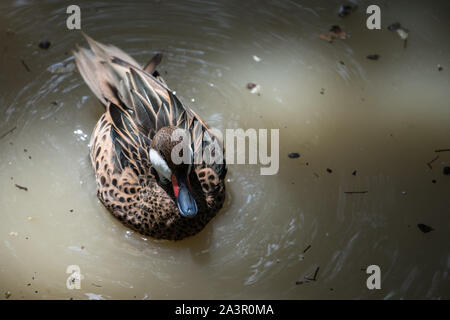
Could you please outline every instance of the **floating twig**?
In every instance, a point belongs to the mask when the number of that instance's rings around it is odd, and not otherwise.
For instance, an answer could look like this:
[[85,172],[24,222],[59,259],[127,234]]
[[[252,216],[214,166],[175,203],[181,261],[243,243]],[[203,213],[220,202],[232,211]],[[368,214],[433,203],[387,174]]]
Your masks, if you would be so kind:
[[28,188],[23,186],[21,186],[17,184],[15,184],[15,188],[16,187],[21,190],[28,191]]
[[43,40],[38,44],[39,48],[44,49],[45,49],[45,50],[49,48],[51,44],[51,42],[47,40]]
[[303,253],[306,253],[311,247],[311,245],[309,245],[304,249]]
[[316,281],[317,279],[318,272],[320,268],[321,267],[317,267],[314,274],[314,277],[312,278],[305,277],[305,280],[312,281]]
[[31,72],[30,68],[28,66],[24,60],[22,59],[21,61],[23,66],[24,66],[27,72]]
[[439,156],[437,156],[429,162],[428,161],[427,165],[431,170],[432,168],[431,164],[439,158]]
[[439,149],[435,150],[436,153],[443,152],[450,152],[450,149]]
[[11,133],[18,128],[16,126],[14,127],[5,133],[0,136],[0,140],[2,139]]
[[348,191],[343,193],[347,194],[365,194],[369,192],[367,191]]
[[431,227],[427,225],[420,223],[421,224],[417,224],[417,226],[423,233],[427,233],[435,230]]
[[366,58],[370,60],[375,60],[373,61],[379,60],[380,56],[379,54],[371,54],[366,57]]

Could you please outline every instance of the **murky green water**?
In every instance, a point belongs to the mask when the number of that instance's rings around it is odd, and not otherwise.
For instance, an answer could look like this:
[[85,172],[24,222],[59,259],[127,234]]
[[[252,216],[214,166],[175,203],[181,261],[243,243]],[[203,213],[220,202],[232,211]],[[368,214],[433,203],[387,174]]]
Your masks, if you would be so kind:
[[[450,152],[435,153],[436,149],[450,148],[450,44],[448,40],[450,5],[446,2],[377,1],[382,10],[382,31],[370,31],[365,28],[365,8],[373,2],[358,0],[359,9],[344,19],[337,17],[340,1],[103,1],[77,1],[82,11],[82,29],[98,41],[115,44],[144,64],[156,51],[165,54],[160,70],[169,86],[214,128],[280,128],[280,170],[276,176],[260,176],[259,166],[235,165],[228,167],[226,204],[221,212],[199,235],[177,243],[150,240],[130,231],[112,217],[96,198],[94,177],[88,157],[88,138],[103,109],[77,72],[52,73],[56,67],[73,63],[71,52],[77,42],[86,46],[80,32],[66,29],[66,8],[72,1],[3,1],[0,6],[0,281],[1,299],[10,290],[10,299],[119,299],[284,298],[288,299],[399,298],[450,298],[448,275],[450,264],[450,177],[443,174],[443,168],[450,164]],[[373,264],[381,266],[381,290],[367,290],[365,267]],[[80,290],[68,290],[66,267],[78,264],[84,277]],[[327,43],[317,37],[337,23],[351,38]],[[398,35],[385,29],[397,20],[410,30],[407,49]],[[261,96],[251,94],[245,87],[250,81],[261,85]],[[422,222],[436,230],[423,234],[416,225]],[[52,44],[48,50],[39,49],[38,42],[47,38]],[[366,59],[368,54],[380,54],[378,62]],[[301,153],[299,159],[289,159],[289,152]],[[368,191],[363,194],[346,194],[353,191]],[[305,281],[317,272],[315,281]],[[21,191],[15,184],[29,188]]]

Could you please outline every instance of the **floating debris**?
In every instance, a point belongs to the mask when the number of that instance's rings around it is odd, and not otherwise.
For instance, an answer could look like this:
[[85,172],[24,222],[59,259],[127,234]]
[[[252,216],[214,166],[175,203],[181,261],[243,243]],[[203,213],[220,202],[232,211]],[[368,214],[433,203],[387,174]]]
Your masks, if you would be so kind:
[[332,169],[328,168],[325,170],[329,173],[332,173],[333,172]]
[[295,152],[291,153],[290,154],[289,152],[288,157],[292,159],[299,158],[300,156],[300,154]]
[[433,184],[436,184],[437,182],[434,178],[432,181]]
[[427,225],[423,224],[419,223],[421,224],[417,224],[417,226],[423,233],[427,233],[435,230],[431,227]]
[[407,40],[407,39],[409,35],[409,33],[408,29],[404,29],[401,28],[397,29],[397,32],[402,40]]
[[443,67],[439,64],[437,66],[439,72],[443,71]]
[[356,176],[357,172],[357,170],[354,170],[352,173],[353,176]]
[[21,186],[17,184],[15,184],[15,188],[16,187],[21,190],[28,191],[28,188],[23,186]]
[[38,46],[40,46],[38,47],[45,50],[49,48],[51,44],[51,42],[47,40],[44,40],[40,42]]
[[443,174],[446,175],[450,175],[450,167],[446,166],[448,167],[444,167],[443,170]]
[[14,237],[18,236],[18,233],[16,232],[10,232],[9,235]]
[[403,195],[407,195],[407,192],[406,191],[402,191],[401,194]]
[[343,193],[347,194],[365,194],[369,192],[367,191],[348,191]]
[[34,218],[30,216],[26,219],[29,221],[35,220],[34,219]]
[[9,299],[12,293],[10,291],[6,291],[8,292],[5,292],[5,298],[8,299]]
[[0,139],[2,139],[8,135],[10,134],[18,128],[16,126],[6,132],[0,136]]
[[325,89],[323,88],[321,88],[320,94],[324,95],[325,91]]
[[388,26],[387,29],[390,31],[395,31],[399,29],[400,27],[401,29],[401,24],[397,22],[395,23],[394,23]]
[[305,280],[312,281],[316,281],[317,279],[318,272],[320,268],[321,267],[317,267],[314,273],[314,274],[313,278],[311,278],[305,277]]
[[449,152],[450,150],[450,149],[438,149],[434,151],[436,152],[435,153],[445,152]]
[[402,27],[400,23],[396,22],[388,26],[388,30],[392,31],[396,31],[399,36],[403,41],[404,39],[404,48],[408,47],[407,46],[407,41],[409,34],[409,30],[403,27]]
[[348,38],[348,36],[346,32],[342,30],[340,26],[336,25],[333,25],[328,33],[319,34],[319,38],[323,40],[327,41],[330,43],[332,43],[334,39],[339,39],[344,40]]
[[30,68],[28,66],[24,60],[22,59],[21,58],[21,62],[24,67],[25,68],[27,72],[31,72]]
[[436,157],[427,163],[427,165],[431,170],[432,168],[431,164],[438,159],[439,159],[439,156],[436,156]]
[[311,245],[309,245],[304,249],[303,253],[306,253],[311,247]]
[[259,85],[251,82],[247,84],[247,89],[250,90],[251,93],[254,94],[260,95],[260,91],[261,89],[260,85]]
[[341,5],[338,12],[338,16],[341,17],[345,17],[349,15],[351,13],[355,11],[358,7],[357,5],[352,5],[349,4],[345,5]]
[[376,61],[379,60],[380,56],[381,55],[375,54],[371,54],[367,56],[367,59]]

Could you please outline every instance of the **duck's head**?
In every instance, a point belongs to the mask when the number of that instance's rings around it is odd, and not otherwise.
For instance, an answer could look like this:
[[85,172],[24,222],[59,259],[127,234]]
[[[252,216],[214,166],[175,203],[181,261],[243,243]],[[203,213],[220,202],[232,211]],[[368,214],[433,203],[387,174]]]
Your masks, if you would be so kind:
[[[161,182],[165,184],[171,183],[180,214],[185,217],[192,217],[196,215],[198,211],[196,202],[192,194],[192,190],[190,185],[189,178],[190,171],[193,163],[193,154],[192,149],[180,135],[174,134],[177,128],[169,126],[160,129],[155,135],[152,140],[149,155],[152,166],[157,172]],[[184,160],[180,163],[180,159],[174,159],[174,153]]]

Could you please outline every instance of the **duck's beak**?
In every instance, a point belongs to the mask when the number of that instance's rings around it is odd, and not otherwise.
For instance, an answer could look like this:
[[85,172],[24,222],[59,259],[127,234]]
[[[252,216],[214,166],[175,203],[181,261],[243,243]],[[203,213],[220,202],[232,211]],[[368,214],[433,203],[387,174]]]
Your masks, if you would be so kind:
[[177,173],[172,174],[172,183],[175,196],[177,200],[177,204],[181,215],[188,218],[192,217],[196,215],[198,211],[197,205],[191,193],[188,180],[187,174],[183,172]]

